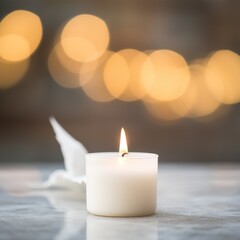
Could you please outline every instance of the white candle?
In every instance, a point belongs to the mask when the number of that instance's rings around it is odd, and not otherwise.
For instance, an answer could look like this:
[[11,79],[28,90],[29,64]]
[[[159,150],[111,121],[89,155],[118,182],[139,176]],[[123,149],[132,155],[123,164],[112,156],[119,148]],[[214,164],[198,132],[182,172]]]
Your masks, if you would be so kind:
[[[141,216],[150,215],[154,213],[156,208],[157,190],[157,180],[158,158],[158,154],[146,153],[137,153],[133,152],[127,154],[127,148],[125,152],[121,149],[120,150],[121,156],[118,152],[112,153],[92,153],[86,155],[86,167],[87,189],[87,210],[91,213],[96,215],[122,217]],[[119,144],[122,145],[126,147],[126,144]]]

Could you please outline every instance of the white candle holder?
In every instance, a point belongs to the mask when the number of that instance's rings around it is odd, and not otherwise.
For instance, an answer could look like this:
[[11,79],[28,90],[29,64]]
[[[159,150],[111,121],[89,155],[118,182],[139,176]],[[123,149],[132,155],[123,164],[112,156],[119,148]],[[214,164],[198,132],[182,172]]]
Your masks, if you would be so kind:
[[87,210],[94,215],[117,217],[129,217],[144,216],[154,214],[156,209],[157,195],[157,183],[158,161],[158,155],[150,153],[130,153],[122,157],[117,153],[91,153],[86,155],[86,170],[87,192]]

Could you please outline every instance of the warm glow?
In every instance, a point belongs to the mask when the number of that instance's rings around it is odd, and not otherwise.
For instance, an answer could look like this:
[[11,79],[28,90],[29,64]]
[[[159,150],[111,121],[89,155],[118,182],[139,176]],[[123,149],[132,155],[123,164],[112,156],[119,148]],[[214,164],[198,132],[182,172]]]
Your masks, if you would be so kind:
[[86,14],[82,14],[75,17],[70,20],[65,26],[62,32],[61,37],[61,43],[64,50],[67,55],[72,59],[79,62],[87,62],[95,60],[101,56],[106,50],[108,46],[109,42],[109,33],[108,28],[105,22],[101,19],[95,16]]
[[144,104],[147,109],[152,115],[153,116],[158,119],[170,121],[168,120],[176,120],[180,118],[182,116],[179,116],[176,112],[171,109],[167,103],[168,102],[156,102],[158,101],[152,102],[148,102],[144,101]]
[[183,94],[178,98],[171,101],[158,101],[148,96],[143,99],[146,107],[149,112],[155,117],[159,119],[170,120],[174,120],[185,117],[201,117],[209,115],[216,111],[220,106],[220,102],[215,99],[212,95],[210,91],[206,82],[205,72],[206,70],[203,64],[199,62],[200,63],[193,64],[189,67],[191,75],[190,81],[187,88]]
[[29,61],[28,59],[20,62],[10,62],[0,58],[0,88],[3,89],[9,88],[14,86],[20,82],[27,71],[29,67]]
[[0,29],[0,54],[2,58],[8,61],[20,61],[29,57],[37,48],[41,40],[42,36],[42,25],[39,17],[35,14],[29,11],[23,10],[19,10],[12,12],[5,17],[1,22]]
[[127,84],[127,85],[123,93],[118,97],[120,100],[127,101],[134,101],[142,98],[146,93],[145,89],[142,84],[140,80],[141,74],[141,70],[144,64],[147,59],[147,55],[137,50],[133,49],[125,49],[118,52],[118,54],[124,58],[127,64],[128,70],[128,80],[126,80]]
[[217,110],[220,105],[220,102],[214,98],[207,84],[206,75],[205,73],[206,71],[205,67],[201,65],[197,64],[192,64],[194,65],[190,65],[191,79],[191,83],[190,81],[191,87],[191,91],[194,92],[195,98],[193,106],[190,112],[190,116],[194,117],[198,117],[205,116],[212,114],[213,112]]
[[4,59],[11,61],[20,61],[30,56],[31,53],[28,41],[24,38],[18,35],[13,34],[9,34],[1,37],[0,38],[0,49],[1,57]]
[[[94,61],[90,62],[86,62],[82,63],[78,73],[79,75],[79,80],[80,86],[84,86],[88,83],[93,80],[94,76],[95,78],[98,73],[100,68],[103,69],[103,67],[101,67],[101,59],[104,58],[105,54],[107,54],[107,52],[105,52],[103,56],[102,56],[98,59]],[[101,78],[102,84],[103,86],[103,78]]]
[[179,97],[183,94],[187,87],[189,82],[190,75],[187,63],[183,57],[177,53],[173,51],[167,50],[158,50],[149,55],[148,59],[145,63],[142,69],[141,76],[142,83],[146,90],[149,96],[157,100],[162,101],[168,101],[173,100]]
[[123,127],[121,130],[120,140],[119,153],[121,156],[122,156],[127,153],[128,153],[128,149],[126,135]]
[[196,90],[195,86],[191,80],[186,90],[183,95],[176,99],[168,102],[168,105],[175,114],[179,117],[187,117],[192,114],[191,113],[191,112],[194,107],[194,105],[196,102],[197,88]]
[[63,86],[73,88],[82,86],[89,82],[94,75],[96,70],[98,66],[98,60],[91,62],[82,62],[84,63],[77,62],[69,58],[64,52],[60,43],[57,43],[54,48],[51,54],[50,55],[48,64],[49,66],[49,70],[53,78]]
[[63,48],[60,42],[57,41],[56,45],[55,43],[55,48],[54,50],[56,54],[56,56],[60,62],[63,67],[69,72],[73,73],[78,74],[79,70],[81,67],[82,63],[75,61],[67,56],[63,49]]
[[126,89],[127,88],[130,75],[127,62],[126,61],[120,54],[116,53],[112,55],[108,61],[105,66],[104,73],[104,81],[107,88],[110,94],[114,97],[118,98]]
[[235,53],[231,51],[227,50],[218,51],[211,56],[208,62],[206,75],[207,79],[207,83],[212,93],[217,100],[225,104],[231,104],[236,103],[240,101],[240,57]]
[[60,85],[67,88],[75,88],[80,87],[79,76],[79,74],[78,73],[74,73],[69,71],[65,68],[63,66],[57,55],[56,50],[58,47],[57,45],[51,52],[48,59],[48,68],[51,75],[54,80]]
[[171,101],[167,101],[161,102],[147,96],[143,98],[143,101],[148,111],[155,117],[159,119],[168,120],[174,120],[188,116],[194,105],[196,97],[196,90],[190,82],[186,90],[183,95],[178,98]]
[[130,70],[131,76],[128,88],[131,93],[133,99],[138,100],[136,99],[141,99],[147,94],[146,89],[143,85],[141,79],[141,70],[148,59],[148,55],[142,52],[137,52],[137,53],[134,57],[129,64],[129,68]]
[[[96,69],[94,71],[93,75],[89,81],[85,84],[82,87],[82,89],[87,96],[93,100],[99,102],[108,102],[113,100],[113,96],[109,93],[104,83],[103,77],[105,64],[107,60],[111,57],[113,53],[109,51],[106,51],[104,55],[97,60],[98,65]],[[81,69],[81,74],[79,75],[79,79],[82,83],[83,80],[84,74],[83,70],[84,68],[84,65]],[[86,69],[87,67],[89,65],[86,65]],[[90,64],[92,63],[88,63],[86,64]],[[85,76],[86,78],[86,73]]]

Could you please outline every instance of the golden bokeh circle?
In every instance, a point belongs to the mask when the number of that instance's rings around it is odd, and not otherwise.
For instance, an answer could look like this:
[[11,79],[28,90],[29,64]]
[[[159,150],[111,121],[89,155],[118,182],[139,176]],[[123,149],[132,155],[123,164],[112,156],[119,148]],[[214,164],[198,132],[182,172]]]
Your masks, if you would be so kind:
[[179,97],[183,94],[187,87],[189,82],[190,76],[189,69],[187,64],[184,58],[179,54],[173,51],[167,50],[159,50],[150,54],[148,58],[149,60],[145,62],[144,67],[143,65],[141,77],[142,83],[145,88],[148,95],[155,99],[159,101],[168,101],[173,100]]
[[116,98],[118,98],[123,94],[127,87],[129,82],[130,74],[127,61],[126,62],[125,58],[118,53],[114,53],[108,60],[106,63],[104,70],[104,80],[106,87],[111,95]]
[[239,55],[231,51],[227,50],[221,50],[214,53],[209,59],[207,66],[206,77],[208,86],[215,98],[225,104],[232,104],[236,103],[240,101],[240,59]]
[[108,28],[106,24],[103,20],[96,16],[87,14],[82,14],[70,19],[64,27],[62,31],[60,40],[63,48],[66,54],[72,59],[79,62],[86,62],[93,61],[103,55],[107,48],[109,43],[109,33]]
[[29,67],[30,63],[29,59],[24,60],[19,62],[11,62],[7,61],[4,59],[0,58],[0,89],[5,89],[10,88],[16,85],[22,80],[24,75],[25,75]]
[[21,61],[29,57],[37,48],[42,38],[42,26],[40,18],[32,12],[24,10],[17,10],[10,13],[1,21],[0,28],[0,54],[2,58],[8,61]]
[[[98,65],[96,69],[95,70],[93,75],[88,83],[82,86],[82,89],[87,96],[91,99],[98,102],[108,102],[113,100],[114,98],[109,92],[107,88],[106,87],[104,80],[104,76],[105,64],[114,53],[110,51],[106,51],[97,61],[98,61]],[[81,74],[80,77],[81,79]]]

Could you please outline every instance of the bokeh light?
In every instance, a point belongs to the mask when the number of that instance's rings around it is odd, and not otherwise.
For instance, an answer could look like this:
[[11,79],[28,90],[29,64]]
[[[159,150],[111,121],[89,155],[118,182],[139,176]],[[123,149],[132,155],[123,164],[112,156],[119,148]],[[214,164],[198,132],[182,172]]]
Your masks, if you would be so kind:
[[106,51],[104,55],[98,59],[98,67],[95,69],[94,74],[90,81],[86,84],[82,86],[82,88],[86,95],[91,99],[98,102],[108,102],[113,100],[114,98],[109,92],[104,82],[104,73],[105,65],[108,60],[114,53],[110,51]]
[[9,88],[14,86],[21,81],[23,77],[27,71],[29,67],[29,60],[27,59],[20,62],[10,62],[5,60],[0,57],[0,88],[3,89]]
[[62,48],[62,46],[60,43],[56,43],[56,44],[49,56],[48,63],[49,72],[55,81],[62,86],[68,88],[77,88],[82,86],[86,84],[93,77],[96,70],[98,66],[98,60],[97,60],[90,62],[82,62],[84,63],[77,62],[69,58],[65,53]]
[[30,55],[30,47],[28,41],[24,38],[18,35],[13,34],[10,34],[0,37],[0,49],[1,57],[4,59],[11,61],[20,61],[26,58]]
[[97,73],[96,72],[99,67],[101,67],[102,59],[105,59],[105,57],[107,54],[107,52],[105,52],[103,56],[96,60],[91,62],[87,62],[82,64],[79,70],[79,80],[80,86],[84,86],[85,85],[95,77],[96,77]]
[[231,104],[239,102],[240,98],[240,59],[239,55],[231,51],[227,50],[221,50],[214,53],[210,58],[207,65],[206,78],[207,76],[207,82],[210,89],[215,98],[225,104]]
[[181,118],[181,116],[174,111],[167,103],[168,102],[160,102],[156,101],[148,102],[144,101],[144,104],[147,109],[150,113],[151,114],[156,118],[161,120],[165,120],[169,121],[176,120]]
[[108,28],[105,22],[101,19],[95,16],[86,14],[82,14],[75,17],[70,20],[64,27],[61,36],[61,43],[64,50],[67,55],[72,59],[79,62],[86,62],[93,61],[100,57],[106,50],[108,46],[109,42],[109,33]]
[[[146,50],[142,52],[135,49],[124,49],[114,53],[107,50],[109,43],[109,31],[105,22],[97,16],[86,14],[81,14],[70,19],[63,27],[48,58],[48,65],[49,71],[54,80],[60,85],[67,88],[77,88],[81,87],[85,94],[91,99],[98,102],[107,102],[116,99],[124,101],[131,101],[142,100],[150,113],[159,119],[172,120],[187,117],[196,118],[213,114],[222,104],[233,104],[240,101],[240,58],[238,54],[228,50],[223,50],[213,53],[208,59],[195,61],[189,66],[181,55],[171,50]],[[0,71],[1,75],[0,88],[7,88],[15,85],[22,79],[29,66],[28,58],[38,47],[42,37],[42,25],[39,17],[30,11],[18,10],[12,12],[5,17],[0,24]]]
[[175,115],[180,118],[192,116],[192,111],[195,105],[194,105],[196,101],[196,95],[197,93],[193,83],[192,85],[192,82],[190,82],[186,90],[183,95],[182,95],[178,98],[171,101],[167,102],[166,103],[171,110],[172,113],[175,117]]
[[188,66],[186,62],[182,56],[177,53],[173,51],[167,50],[158,50],[149,55],[149,61],[145,61],[145,63],[142,69],[142,73],[141,78],[144,86],[148,94],[153,98],[160,101],[169,101],[175,99],[179,97],[183,94],[186,89],[188,85],[190,76]]
[[50,54],[48,60],[48,68],[51,75],[54,80],[60,85],[67,88],[75,88],[80,87],[79,76],[79,74],[77,73],[71,72],[66,69],[63,65],[59,59],[57,54],[57,50],[59,47],[58,43],[53,49]]
[[166,120],[176,120],[185,117],[189,116],[190,113],[193,108],[195,102],[196,96],[196,90],[191,83],[190,83],[187,88],[183,95],[182,94],[179,98],[169,101],[159,101],[150,97],[148,95],[143,98],[143,102],[148,111],[155,117],[159,119]]
[[[128,71],[128,75],[129,73],[128,79],[126,79],[127,86],[126,87],[122,94],[118,97],[120,100],[127,101],[134,101],[142,98],[146,93],[146,91],[142,84],[141,79],[141,70],[147,59],[147,55],[137,50],[133,49],[125,49],[118,52],[118,54],[124,58],[127,63]],[[114,79],[110,82],[114,83]],[[110,89],[114,88],[115,87],[111,87]]]
[[170,120],[174,120],[185,117],[189,117],[191,118],[207,116],[215,112],[222,104],[214,98],[208,86],[205,72],[207,68],[199,61],[194,63],[189,66],[190,74],[190,81],[185,91],[179,98],[169,101],[159,101],[147,95],[143,100],[146,107],[153,116],[159,119]]
[[206,76],[206,69],[203,65],[197,64],[191,64],[190,67],[191,77],[190,86],[189,90],[193,93],[194,93],[195,97],[194,103],[190,113],[190,116],[195,117],[199,117],[206,116],[211,114],[218,109],[221,104],[212,94],[208,86]]
[[120,97],[126,89],[128,85],[130,74],[127,62],[123,56],[122,56],[118,53],[114,53],[109,59],[106,64],[105,66],[104,73],[104,81],[107,88],[111,95],[116,98]]
[[56,56],[60,62],[63,67],[69,72],[71,73],[78,74],[79,70],[81,67],[82,63],[75,61],[67,56],[63,49],[61,44],[60,43],[58,39],[57,38],[54,48],[56,49],[54,49]]
[[17,10],[9,14],[1,21],[0,26],[0,54],[2,58],[8,61],[20,61],[25,59],[29,57],[37,48],[41,40],[42,36],[42,25],[39,17],[35,14],[29,11],[23,10]]

